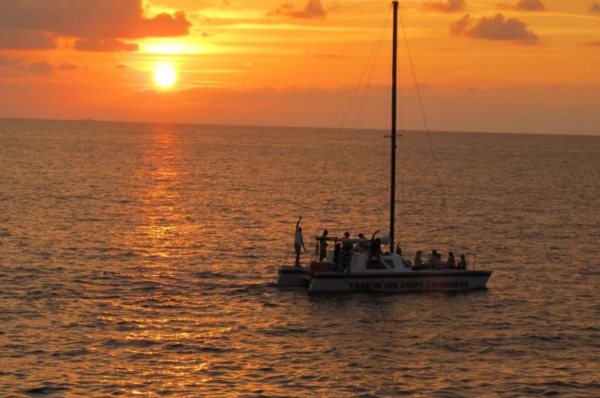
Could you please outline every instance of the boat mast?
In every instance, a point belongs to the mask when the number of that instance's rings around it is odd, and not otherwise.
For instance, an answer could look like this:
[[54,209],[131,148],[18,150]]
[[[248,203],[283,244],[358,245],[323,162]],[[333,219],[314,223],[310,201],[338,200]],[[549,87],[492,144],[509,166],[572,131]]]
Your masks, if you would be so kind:
[[392,74],[392,99],[391,104],[392,108],[391,133],[391,183],[390,214],[390,230],[389,234],[390,238],[390,252],[394,251],[395,212],[396,175],[396,123],[397,119],[396,115],[397,101],[397,41],[398,19],[398,1],[392,1],[394,14],[393,21],[393,51]]

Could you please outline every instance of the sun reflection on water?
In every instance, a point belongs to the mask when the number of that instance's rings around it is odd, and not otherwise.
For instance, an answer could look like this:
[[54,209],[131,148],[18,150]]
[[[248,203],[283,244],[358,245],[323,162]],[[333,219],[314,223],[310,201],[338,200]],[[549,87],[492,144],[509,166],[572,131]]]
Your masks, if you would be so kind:
[[185,255],[188,240],[193,228],[186,222],[189,209],[185,207],[186,200],[180,195],[184,188],[183,179],[186,173],[182,168],[181,149],[181,143],[178,137],[169,126],[154,126],[148,133],[148,146],[144,149],[143,168],[138,172],[139,188],[133,194],[137,205],[132,211],[131,217],[133,226],[132,235],[128,240],[128,246],[143,257],[162,258],[179,258]]

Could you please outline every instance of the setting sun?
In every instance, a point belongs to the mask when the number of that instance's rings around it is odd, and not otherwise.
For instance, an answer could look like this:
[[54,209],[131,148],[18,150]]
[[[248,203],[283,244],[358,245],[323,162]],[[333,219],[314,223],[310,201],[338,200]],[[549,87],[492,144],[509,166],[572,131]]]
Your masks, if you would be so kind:
[[154,74],[154,81],[156,85],[163,88],[167,88],[172,86],[176,82],[177,78],[174,68],[170,65],[161,64],[157,67]]

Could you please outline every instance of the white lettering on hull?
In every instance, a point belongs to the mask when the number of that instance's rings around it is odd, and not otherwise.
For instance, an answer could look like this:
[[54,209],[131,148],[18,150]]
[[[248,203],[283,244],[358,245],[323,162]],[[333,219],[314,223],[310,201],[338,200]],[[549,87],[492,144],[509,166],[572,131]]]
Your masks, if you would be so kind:
[[433,281],[395,282],[375,281],[371,282],[361,281],[353,282],[347,281],[346,283],[351,291],[403,291],[449,289],[469,289],[469,281],[463,280],[454,280],[452,281]]

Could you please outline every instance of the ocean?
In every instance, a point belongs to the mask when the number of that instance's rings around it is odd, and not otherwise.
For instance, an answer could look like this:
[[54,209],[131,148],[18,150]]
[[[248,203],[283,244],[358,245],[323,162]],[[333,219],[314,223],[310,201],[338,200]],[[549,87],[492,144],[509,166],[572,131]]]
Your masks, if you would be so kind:
[[294,226],[300,214],[309,252],[302,255],[305,262],[314,254],[314,236],[327,227],[331,235],[371,233],[389,229],[389,142],[382,131],[118,123],[76,121],[0,120],[0,397],[363,397],[599,397],[600,389],[600,137],[463,133],[431,133],[405,132],[399,140],[396,234],[406,257],[412,259],[416,250],[468,253],[475,268],[494,270],[487,290],[465,293],[309,295],[303,289],[278,289],[274,284],[278,265],[293,263]]

